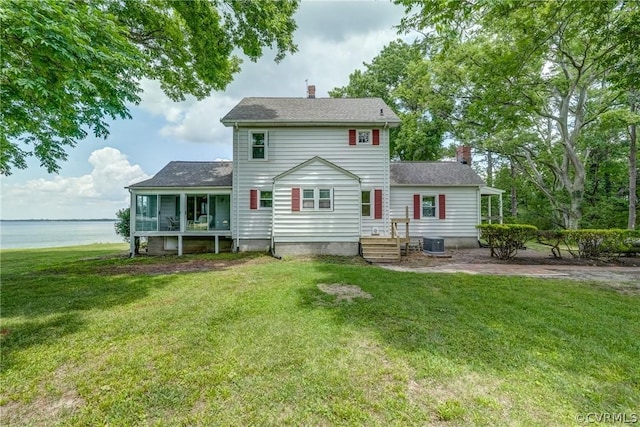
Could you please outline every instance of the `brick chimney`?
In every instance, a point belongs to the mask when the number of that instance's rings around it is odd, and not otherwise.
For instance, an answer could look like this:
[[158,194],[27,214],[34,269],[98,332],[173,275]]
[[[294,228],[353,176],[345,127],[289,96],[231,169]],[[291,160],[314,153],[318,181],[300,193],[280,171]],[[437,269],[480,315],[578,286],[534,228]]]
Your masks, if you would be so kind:
[[316,88],[315,85],[308,85],[307,90],[307,94],[309,99],[314,99],[315,97],[315,92]]
[[456,160],[459,162],[467,165],[471,165],[472,156],[471,153],[471,147],[466,145],[464,145],[456,148]]

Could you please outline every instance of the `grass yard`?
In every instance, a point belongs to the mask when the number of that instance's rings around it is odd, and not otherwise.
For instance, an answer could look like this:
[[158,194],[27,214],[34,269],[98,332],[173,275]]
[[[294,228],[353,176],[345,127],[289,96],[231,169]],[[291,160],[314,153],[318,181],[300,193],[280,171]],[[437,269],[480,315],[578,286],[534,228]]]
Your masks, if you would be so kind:
[[[115,255],[125,250],[122,245],[99,245],[86,247],[2,252],[0,425],[521,425],[573,425],[588,413],[624,414],[628,421],[640,411],[640,297],[622,294],[599,285],[561,280],[392,272],[349,258],[289,259],[279,260],[253,253],[129,259]],[[333,284],[359,286],[359,297],[344,285],[338,296],[329,293]],[[209,271],[192,271],[187,266],[205,261],[217,267]]]

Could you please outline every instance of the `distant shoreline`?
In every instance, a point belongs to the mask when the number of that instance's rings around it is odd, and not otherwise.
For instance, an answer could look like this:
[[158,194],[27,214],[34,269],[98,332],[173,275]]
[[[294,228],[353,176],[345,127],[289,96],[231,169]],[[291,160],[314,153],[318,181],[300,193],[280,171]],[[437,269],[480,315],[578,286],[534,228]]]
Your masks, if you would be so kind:
[[49,222],[53,221],[62,222],[95,222],[99,221],[102,222],[106,222],[117,221],[116,217],[112,219],[106,218],[101,218],[97,219],[0,219],[0,222]]

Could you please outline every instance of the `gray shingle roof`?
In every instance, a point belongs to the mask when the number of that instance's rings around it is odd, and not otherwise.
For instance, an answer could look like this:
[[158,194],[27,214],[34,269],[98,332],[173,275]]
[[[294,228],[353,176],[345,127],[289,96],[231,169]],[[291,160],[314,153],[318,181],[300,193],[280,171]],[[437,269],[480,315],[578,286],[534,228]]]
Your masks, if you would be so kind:
[[480,177],[470,166],[456,162],[392,162],[390,165],[391,179],[391,185],[422,185],[445,186],[459,185],[476,186],[484,186],[485,182]]
[[334,125],[359,124],[375,124],[397,126],[401,120],[381,98],[270,98],[249,97],[241,100],[220,122],[231,127],[235,122],[247,124],[251,123],[260,124],[291,124],[295,125],[314,124]]
[[232,184],[232,175],[233,163],[230,161],[206,162],[171,161],[153,177],[147,180],[130,185],[129,187],[136,189],[143,188],[174,187],[230,187]]

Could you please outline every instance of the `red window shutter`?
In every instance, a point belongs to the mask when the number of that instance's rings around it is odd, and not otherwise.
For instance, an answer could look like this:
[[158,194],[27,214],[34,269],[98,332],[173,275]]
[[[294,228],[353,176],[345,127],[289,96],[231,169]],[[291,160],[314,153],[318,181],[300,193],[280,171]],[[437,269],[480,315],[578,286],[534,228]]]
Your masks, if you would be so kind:
[[419,194],[414,194],[413,199],[413,218],[417,220],[421,219],[421,198]]
[[356,145],[356,130],[354,129],[350,129],[349,132],[349,145]]
[[379,129],[373,129],[372,133],[373,137],[373,141],[372,144],[375,145],[379,145],[380,143],[380,133]]
[[254,189],[251,189],[250,192],[250,209],[253,210],[258,209],[258,190]]
[[300,211],[300,188],[292,188],[291,191],[291,208],[292,212],[295,212]]
[[445,194],[440,194],[439,197],[439,219],[445,219],[446,217],[446,213],[445,198],[446,200]]
[[374,218],[377,219],[382,219],[382,203],[383,205],[382,196],[382,191],[381,189],[378,189],[374,190]]

